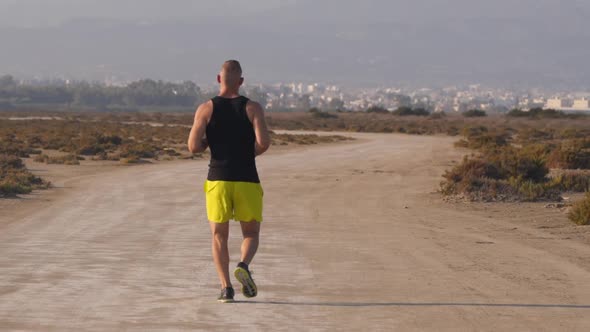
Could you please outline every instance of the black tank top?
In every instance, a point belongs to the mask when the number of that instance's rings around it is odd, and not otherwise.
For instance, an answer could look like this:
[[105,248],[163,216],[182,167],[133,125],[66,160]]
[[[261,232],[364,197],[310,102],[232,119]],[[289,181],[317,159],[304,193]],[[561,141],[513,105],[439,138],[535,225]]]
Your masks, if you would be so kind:
[[253,126],[247,115],[246,106],[249,99],[242,96],[230,99],[217,96],[212,99],[213,105],[212,115],[206,129],[206,134],[211,153],[211,160],[209,166],[208,181],[234,181],[260,183],[255,162],[255,134]]

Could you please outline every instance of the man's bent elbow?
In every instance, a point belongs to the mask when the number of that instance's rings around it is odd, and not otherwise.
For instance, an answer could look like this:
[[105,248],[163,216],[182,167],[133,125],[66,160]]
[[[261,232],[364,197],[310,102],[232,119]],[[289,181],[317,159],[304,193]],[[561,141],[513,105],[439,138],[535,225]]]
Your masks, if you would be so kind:
[[203,152],[197,144],[188,143],[188,148],[189,152],[193,153],[198,153]]
[[270,147],[270,143],[265,143],[259,144],[257,143],[255,147],[255,151],[257,156],[262,154],[266,152],[269,148]]
[[200,147],[195,147],[189,148],[189,151],[194,154],[197,153],[201,153],[205,152],[206,148],[207,147],[203,147],[199,146]]

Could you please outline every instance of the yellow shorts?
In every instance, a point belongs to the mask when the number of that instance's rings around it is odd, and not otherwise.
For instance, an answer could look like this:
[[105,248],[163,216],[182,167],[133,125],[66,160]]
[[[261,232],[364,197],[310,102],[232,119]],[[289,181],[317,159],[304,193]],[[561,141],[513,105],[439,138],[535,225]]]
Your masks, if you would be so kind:
[[253,221],[262,222],[263,196],[263,191],[260,183],[224,181],[206,181],[204,185],[204,191],[206,195],[206,204],[208,220],[215,223],[226,223],[231,219],[248,222]]

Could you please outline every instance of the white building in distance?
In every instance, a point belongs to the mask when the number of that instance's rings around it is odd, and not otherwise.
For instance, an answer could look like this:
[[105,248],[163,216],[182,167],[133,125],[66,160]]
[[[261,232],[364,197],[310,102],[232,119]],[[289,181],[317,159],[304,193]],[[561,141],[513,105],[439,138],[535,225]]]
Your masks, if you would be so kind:
[[586,110],[590,109],[590,103],[588,99],[584,98],[578,100],[574,100],[574,102],[572,108],[578,110]]
[[551,109],[558,109],[558,110],[562,108],[562,99],[560,98],[551,98],[547,100],[546,107],[544,108]]

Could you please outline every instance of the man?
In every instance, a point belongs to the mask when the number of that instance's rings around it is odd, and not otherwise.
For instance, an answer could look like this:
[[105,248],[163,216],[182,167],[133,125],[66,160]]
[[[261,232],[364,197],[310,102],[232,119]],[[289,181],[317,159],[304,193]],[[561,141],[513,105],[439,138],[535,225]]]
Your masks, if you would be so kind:
[[222,290],[218,302],[233,302],[234,293],[229,274],[229,253],[228,248],[229,220],[233,219],[240,222],[243,238],[241,249],[241,261],[234,271],[234,275],[241,284],[243,295],[249,298],[257,295],[257,288],[250,274],[249,266],[258,248],[260,227],[262,220],[262,199],[263,193],[255,163],[255,156],[261,155],[269,148],[270,138],[261,105],[239,94],[239,90],[244,81],[240,63],[233,59],[224,63],[217,78],[220,88],[219,95],[198,107],[188,141],[188,148],[193,153],[203,152],[209,147],[211,151],[211,158],[207,180],[204,187],[208,217],[212,234],[212,249],[214,262],[221,282]]

